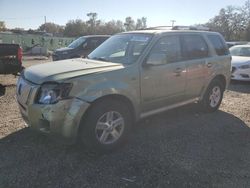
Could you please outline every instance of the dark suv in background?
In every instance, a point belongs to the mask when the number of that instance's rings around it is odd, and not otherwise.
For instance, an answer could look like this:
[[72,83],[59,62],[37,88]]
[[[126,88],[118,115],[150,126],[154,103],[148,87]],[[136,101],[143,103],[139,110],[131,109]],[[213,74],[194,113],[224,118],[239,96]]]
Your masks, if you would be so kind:
[[111,36],[107,35],[92,35],[90,36],[84,36],[80,37],[72,42],[68,47],[62,48],[55,50],[53,54],[52,55],[53,61],[61,60],[66,59],[77,58],[81,57],[85,57],[90,53],[102,43]]

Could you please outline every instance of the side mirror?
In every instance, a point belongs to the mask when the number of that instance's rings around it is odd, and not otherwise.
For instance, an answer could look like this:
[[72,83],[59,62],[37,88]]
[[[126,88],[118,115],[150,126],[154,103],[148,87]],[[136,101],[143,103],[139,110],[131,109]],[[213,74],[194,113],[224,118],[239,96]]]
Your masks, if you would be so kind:
[[152,53],[154,54],[150,54],[150,55],[145,63],[147,65],[154,65],[152,66],[162,65],[167,63],[167,59],[166,54],[162,53]]

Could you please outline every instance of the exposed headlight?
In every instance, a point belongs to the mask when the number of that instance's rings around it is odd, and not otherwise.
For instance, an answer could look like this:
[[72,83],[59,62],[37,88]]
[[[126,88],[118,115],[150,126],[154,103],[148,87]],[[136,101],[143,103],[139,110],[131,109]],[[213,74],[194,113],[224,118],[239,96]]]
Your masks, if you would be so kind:
[[250,61],[249,64],[247,64],[239,66],[240,69],[249,69],[250,67]]
[[41,86],[41,87],[38,94],[37,101],[40,104],[54,104],[58,102],[59,100],[67,98],[72,87],[72,84],[68,83],[46,83]]

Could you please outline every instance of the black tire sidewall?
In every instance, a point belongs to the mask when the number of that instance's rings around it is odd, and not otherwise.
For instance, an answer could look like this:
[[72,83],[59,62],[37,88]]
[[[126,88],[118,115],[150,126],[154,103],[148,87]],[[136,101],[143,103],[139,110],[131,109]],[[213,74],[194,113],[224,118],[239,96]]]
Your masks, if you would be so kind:
[[[128,136],[131,126],[132,123],[131,114],[128,107],[124,104],[121,102],[114,100],[105,100],[98,102],[91,107],[87,113],[84,121],[80,130],[80,139],[83,144],[89,149],[91,150],[104,152],[106,151],[110,151],[116,149],[123,144],[126,140]],[[125,122],[124,129],[122,134],[120,138],[115,142],[111,144],[104,144],[100,143],[96,137],[95,128],[96,130],[96,126],[98,119],[105,113],[109,111],[114,111],[119,112],[122,116]]]

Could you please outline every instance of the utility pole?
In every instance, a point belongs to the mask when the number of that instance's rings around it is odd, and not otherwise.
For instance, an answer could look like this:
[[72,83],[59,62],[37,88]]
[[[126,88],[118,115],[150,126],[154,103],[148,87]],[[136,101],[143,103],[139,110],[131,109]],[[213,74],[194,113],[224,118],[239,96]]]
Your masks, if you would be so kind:
[[175,22],[177,21],[175,20],[170,20],[171,23],[172,21],[172,27],[173,27]]
[[44,24],[45,28],[44,26],[45,29],[44,29],[46,33],[46,16],[44,16]]

